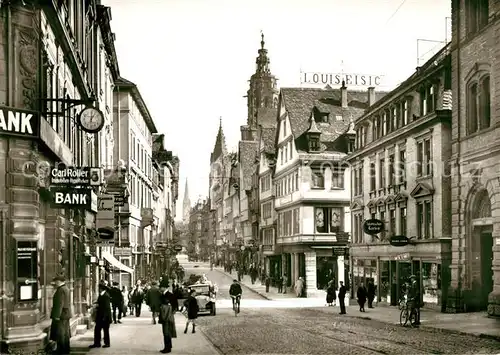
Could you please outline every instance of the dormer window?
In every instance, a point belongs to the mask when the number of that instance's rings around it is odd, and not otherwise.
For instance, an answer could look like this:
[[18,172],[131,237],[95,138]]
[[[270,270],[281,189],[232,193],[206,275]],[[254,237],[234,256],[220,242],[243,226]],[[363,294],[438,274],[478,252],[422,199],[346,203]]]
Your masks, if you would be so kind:
[[329,113],[318,112],[315,116],[315,121],[319,123],[329,123]]
[[320,147],[319,138],[315,137],[310,137],[309,140],[309,150],[312,151],[319,151]]

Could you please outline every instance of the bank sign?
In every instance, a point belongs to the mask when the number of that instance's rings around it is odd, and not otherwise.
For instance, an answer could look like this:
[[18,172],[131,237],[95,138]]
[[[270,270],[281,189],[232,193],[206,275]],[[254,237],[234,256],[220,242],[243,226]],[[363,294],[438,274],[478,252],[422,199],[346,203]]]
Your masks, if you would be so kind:
[[84,209],[93,211],[97,213],[97,197],[95,193],[90,189],[76,189],[52,187],[51,186],[50,190],[52,198],[51,205],[52,208],[61,209]]
[[33,137],[38,138],[40,135],[40,117],[39,113],[31,111],[14,109],[15,108],[0,107],[0,135],[13,135],[27,137]]

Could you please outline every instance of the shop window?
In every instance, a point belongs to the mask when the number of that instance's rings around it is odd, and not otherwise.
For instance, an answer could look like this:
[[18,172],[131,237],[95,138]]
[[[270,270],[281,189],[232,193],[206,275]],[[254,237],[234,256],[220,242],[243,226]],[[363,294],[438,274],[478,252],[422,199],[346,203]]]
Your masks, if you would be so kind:
[[317,233],[337,233],[343,230],[343,208],[337,208],[329,207],[331,208],[323,207],[316,207],[315,210],[315,225]]
[[437,304],[441,304],[442,301],[441,296],[441,265],[436,263],[427,263],[423,262],[422,265],[422,277],[423,299],[423,303]]

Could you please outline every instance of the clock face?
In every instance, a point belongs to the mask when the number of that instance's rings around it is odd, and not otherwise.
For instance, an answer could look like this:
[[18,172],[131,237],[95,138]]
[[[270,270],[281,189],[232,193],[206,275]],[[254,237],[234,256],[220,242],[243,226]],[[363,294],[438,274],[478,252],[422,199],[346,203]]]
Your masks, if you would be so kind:
[[95,108],[88,107],[81,112],[79,116],[79,123],[82,129],[89,133],[96,133],[100,131],[104,125],[104,117],[101,111]]

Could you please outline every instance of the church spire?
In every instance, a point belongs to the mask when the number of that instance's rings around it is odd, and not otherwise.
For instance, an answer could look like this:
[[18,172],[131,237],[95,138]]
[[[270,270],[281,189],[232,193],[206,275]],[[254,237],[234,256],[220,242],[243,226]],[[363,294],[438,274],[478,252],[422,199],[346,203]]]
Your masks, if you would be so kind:
[[215,145],[211,156],[211,162],[212,162],[216,161],[219,157],[225,154],[226,150],[225,141],[225,137],[223,132],[222,123],[222,119],[220,116],[220,119],[219,128],[217,133]]
[[270,68],[269,66],[270,62],[267,49],[265,49],[265,45],[264,34],[261,30],[261,47],[258,51],[258,56],[256,59],[256,63],[257,65],[256,70],[256,74],[265,74],[269,75],[270,73]]
[[189,218],[191,207],[191,203],[189,195],[188,183],[188,179],[186,178],[185,188],[184,189],[183,208],[183,222],[185,223],[189,223]]

